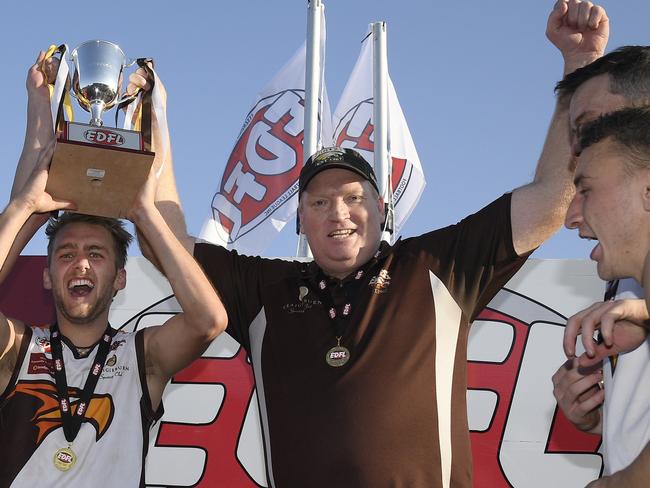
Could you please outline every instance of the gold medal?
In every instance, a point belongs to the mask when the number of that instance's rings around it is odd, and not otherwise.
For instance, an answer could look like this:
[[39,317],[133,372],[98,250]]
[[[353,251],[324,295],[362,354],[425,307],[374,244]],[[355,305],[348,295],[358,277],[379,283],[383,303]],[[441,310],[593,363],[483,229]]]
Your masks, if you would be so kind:
[[76,455],[70,446],[58,449],[55,453],[53,459],[54,466],[59,470],[64,472],[69,470],[75,465],[76,461]]
[[326,361],[329,366],[334,367],[339,367],[345,365],[348,361],[350,357],[350,351],[345,347],[338,345],[333,347],[327,351],[326,356]]

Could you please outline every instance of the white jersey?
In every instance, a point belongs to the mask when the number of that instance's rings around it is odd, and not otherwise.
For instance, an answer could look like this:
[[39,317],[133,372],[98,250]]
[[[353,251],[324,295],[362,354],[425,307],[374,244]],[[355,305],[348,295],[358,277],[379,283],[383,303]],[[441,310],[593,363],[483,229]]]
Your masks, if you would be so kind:
[[[604,474],[608,475],[624,469],[637,458],[650,439],[650,390],[647,386],[647,382],[650,377],[650,337],[636,350],[619,355],[612,374],[612,363],[608,358],[604,362],[603,368],[605,387],[605,400],[603,408],[603,439],[602,449],[604,460]],[[644,296],[642,288],[633,279],[626,279],[619,282],[616,298],[639,298]]]
[[[23,343],[14,373],[7,389],[0,397],[0,450],[3,454],[0,464],[0,487],[72,487],[108,486],[131,487],[144,486],[144,463],[150,425],[162,415],[162,406],[153,413],[144,375],[144,350],[142,333],[128,333],[119,331],[114,335],[104,368],[88,406],[78,434],[71,447],[76,455],[76,464],[66,472],[58,470],[53,463],[55,452],[69,446],[64,436],[53,374],[49,328],[31,328]],[[74,411],[96,353],[97,345],[87,357],[78,357],[64,337],[62,348],[70,401]]]

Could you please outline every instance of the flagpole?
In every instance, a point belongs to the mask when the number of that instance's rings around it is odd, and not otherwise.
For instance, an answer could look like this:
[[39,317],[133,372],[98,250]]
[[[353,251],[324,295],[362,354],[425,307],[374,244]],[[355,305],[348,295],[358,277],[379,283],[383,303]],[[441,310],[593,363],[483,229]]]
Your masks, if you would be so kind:
[[391,167],[388,148],[388,105],[387,82],[388,77],[386,37],[386,24],[383,20],[371,24],[373,43],[373,95],[374,155],[375,169],[380,191],[386,205],[387,219],[389,225],[384,227],[382,234],[382,240],[391,243],[392,227],[392,191],[390,183],[390,177]]
[[[305,98],[303,153],[303,165],[311,155],[318,150],[318,123],[319,99],[322,85],[321,80],[322,74],[321,43],[322,27],[321,22],[323,5],[321,0],[309,0],[306,48]],[[305,235],[300,233],[297,252],[298,257],[312,257]]]
[[317,150],[318,138],[318,102],[321,89],[321,68],[322,62],[320,48],[321,44],[320,40],[322,35],[321,14],[323,7],[321,0],[309,0],[306,48],[305,98],[305,104],[304,137],[303,146],[304,150],[303,157],[303,164]]

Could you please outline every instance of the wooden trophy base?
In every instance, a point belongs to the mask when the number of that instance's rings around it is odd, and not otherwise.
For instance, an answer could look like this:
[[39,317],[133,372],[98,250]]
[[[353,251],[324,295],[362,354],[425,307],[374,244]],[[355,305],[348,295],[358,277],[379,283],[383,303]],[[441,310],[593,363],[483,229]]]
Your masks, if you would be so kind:
[[137,194],[144,184],[149,174],[154,158],[154,153],[133,149],[126,149],[64,139],[58,139],[51,165],[46,189],[54,198],[74,202],[77,212],[92,215],[124,219]]

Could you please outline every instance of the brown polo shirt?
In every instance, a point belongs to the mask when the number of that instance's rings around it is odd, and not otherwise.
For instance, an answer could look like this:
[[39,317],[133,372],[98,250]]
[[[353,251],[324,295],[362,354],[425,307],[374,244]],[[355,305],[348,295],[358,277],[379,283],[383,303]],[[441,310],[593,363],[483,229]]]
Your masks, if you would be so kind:
[[[270,485],[279,488],[298,487],[387,487],[472,487],[472,467],[466,408],[466,360],[468,324],[526,260],[514,252],[510,219],[510,193],[458,223],[417,237],[398,241],[394,246],[383,245],[379,254],[363,267],[363,278],[355,280],[356,272],[344,280],[326,280],[316,264],[248,257],[208,244],[196,244],[195,255],[218,290],[229,314],[228,333],[240,342],[250,354],[257,387]],[[342,367],[332,367],[325,361],[326,352],[336,344],[335,336],[341,332],[341,344],[350,350],[350,360]],[[338,324],[327,314],[332,303],[340,312],[345,303],[351,303],[350,316]]]

